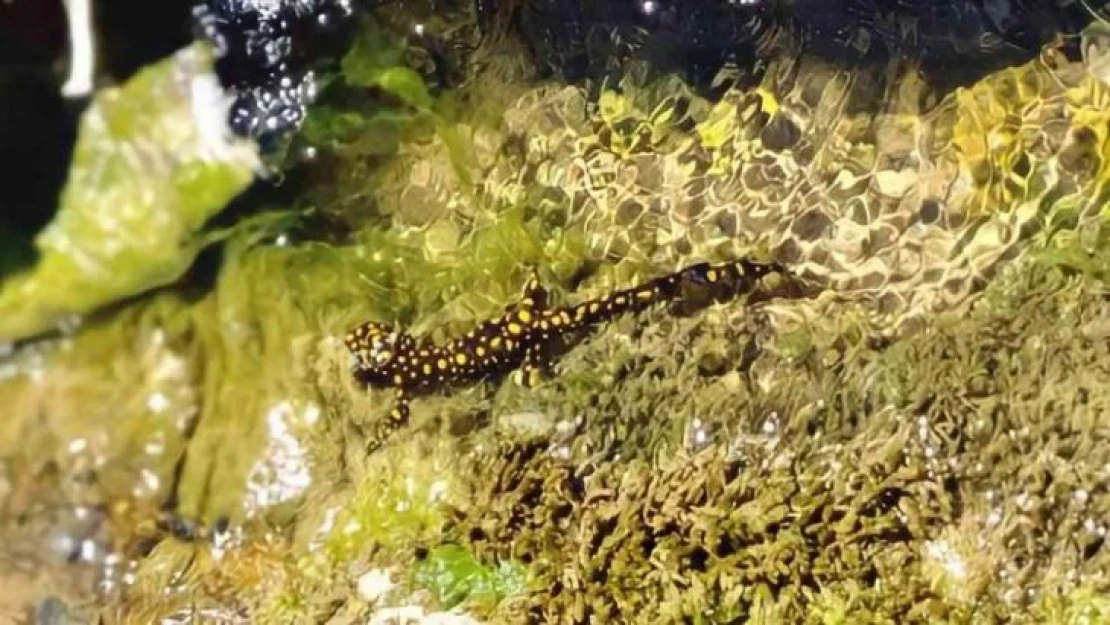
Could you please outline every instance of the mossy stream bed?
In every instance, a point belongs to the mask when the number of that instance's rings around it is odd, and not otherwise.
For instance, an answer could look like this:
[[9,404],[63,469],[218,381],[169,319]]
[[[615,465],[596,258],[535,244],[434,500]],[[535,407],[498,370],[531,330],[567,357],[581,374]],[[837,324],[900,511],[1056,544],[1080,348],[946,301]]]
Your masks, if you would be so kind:
[[[907,71],[866,111],[867,77],[809,59],[776,61],[764,82],[708,99],[676,78],[633,69],[617,84],[595,88],[535,77],[509,40],[483,49],[482,67],[453,89],[431,90],[407,63],[396,28],[369,17],[297,138],[278,157],[227,135],[204,113],[220,103],[208,48],[196,43],[98,95],[86,113],[58,215],[36,240],[37,262],[2,274],[0,299],[0,618],[44,623],[745,622],[867,623],[1110,623],[1110,290],[1110,72],[1110,34],[1097,23],[1084,32],[1083,57],[1009,67],[948,93],[931,93]],[[804,294],[776,292],[685,310],[661,307],[607,324],[567,353],[536,389],[512,379],[413,401],[411,425],[369,454],[365,434],[391,409],[392,392],[356,386],[342,338],[353,325],[373,318],[444,340],[512,305],[533,266],[559,302],[578,302],[695,263],[743,257],[781,260],[817,288]],[[293,197],[217,217],[266,170],[297,190]]]

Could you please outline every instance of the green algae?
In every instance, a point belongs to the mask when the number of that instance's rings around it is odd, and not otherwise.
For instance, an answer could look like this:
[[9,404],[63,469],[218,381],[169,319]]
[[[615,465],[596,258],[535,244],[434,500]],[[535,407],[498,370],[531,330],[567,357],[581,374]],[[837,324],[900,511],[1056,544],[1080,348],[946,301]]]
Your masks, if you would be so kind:
[[360,30],[360,35],[342,59],[341,68],[343,79],[350,85],[380,89],[398,98],[406,104],[420,111],[427,111],[433,104],[433,99],[419,74],[404,65],[404,52],[390,36],[368,19]]
[[1110,621],[1110,599],[1107,594],[1094,591],[1088,588],[1082,588],[1063,595],[1051,594],[1039,601],[1036,610],[1047,624],[1091,625]]
[[[842,598],[835,600],[825,593],[815,614],[829,615],[825,622],[837,622],[837,615],[850,614],[850,622],[885,622],[930,619],[962,622],[976,608],[980,615],[992,609],[1012,615],[1000,597],[979,585],[970,587],[975,597],[947,598],[944,585],[930,580],[931,573],[914,547],[915,541],[932,535],[937,529],[958,521],[951,495],[944,495],[945,471],[933,478],[925,477],[928,465],[922,448],[907,455],[903,448],[913,449],[917,435],[915,421],[900,425],[891,419],[897,413],[881,412],[863,421],[855,412],[866,406],[880,406],[892,402],[895,407],[923,406],[936,421],[928,437],[940,436],[937,445],[967,445],[967,441],[944,439],[953,433],[946,424],[956,419],[967,427],[968,417],[959,415],[959,404],[941,398],[1005,396],[1024,386],[1047,388],[1027,378],[1036,369],[1022,362],[1010,370],[1021,378],[1003,379],[996,388],[982,387],[986,382],[972,373],[979,369],[974,360],[986,357],[1007,360],[1011,334],[1004,332],[996,336],[999,327],[1005,328],[1007,323],[1018,323],[1015,333],[1023,336],[1033,328],[1048,328],[1040,319],[1061,319],[1060,333],[1097,321],[1097,297],[1093,302],[1088,294],[1083,311],[1065,313],[1073,305],[1060,298],[1081,296],[1080,285],[1063,281],[1059,273],[1031,272],[1029,276],[989,291],[973,318],[960,322],[948,321],[948,327],[940,328],[942,341],[934,333],[884,351],[846,347],[857,342],[837,342],[836,335],[814,329],[808,343],[813,348],[791,348],[792,365],[776,359],[773,344],[761,357],[771,362],[755,362],[757,369],[804,372],[799,380],[770,384],[762,393],[749,386],[751,397],[740,404],[751,406],[738,415],[720,415],[721,424],[728,422],[756,427],[772,406],[784,415],[798,415],[785,421],[782,431],[803,434],[810,426],[808,420],[816,420],[846,447],[840,462],[835,455],[823,458],[815,449],[797,441],[777,444],[810,457],[767,473],[758,473],[743,479],[748,495],[709,490],[704,495],[682,494],[688,488],[719,473],[721,469],[696,469],[693,473],[678,471],[672,479],[651,477],[658,469],[649,464],[625,466],[621,462],[606,470],[610,478],[593,477],[591,490],[577,499],[568,496],[567,488],[577,480],[548,482],[569,470],[537,466],[542,499],[537,503],[513,504],[510,494],[498,491],[475,499],[467,511],[469,516],[480,516],[488,520],[481,525],[488,540],[468,547],[484,555],[481,561],[492,567],[506,552],[500,550],[512,545],[515,554],[533,547],[529,560],[552,563],[540,567],[540,589],[551,585],[550,573],[567,553],[577,553],[579,545],[562,543],[546,544],[567,525],[557,516],[540,515],[537,525],[521,527],[511,520],[534,509],[550,509],[552,515],[563,506],[586,505],[587,498],[600,516],[583,518],[580,524],[571,523],[571,527],[598,528],[604,558],[620,558],[609,565],[593,560],[572,564],[583,578],[593,580],[583,604],[568,603],[541,590],[529,597],[536,609],[554,618],[558,615],[580,618],[589,613],[612,615],[613,600],[622,612],[673,618],[705,614],[707,607],[715,605],[705,622],[724,622],[737,617],[762,615],[767,622],[798,614],[812,590],[805,587],[793,592],[782,586],[782,576],[790,577],[806,560],[797,560],[802,543],[790,543],[791,533],[777,528],[762,549],[749,544],[750,560],[745,560],[738,578],[729,574],[736,566],[723,562],[700,573],[693,563],[702,559],[694,547],[716,532],[731,533],[739,522],[747,541],[793,518],[812,516],[816,535],[826,541],[807,566],[825,576],[822,587]],[[642,351],[657,360],[675,340],[675,327],[648,334],[624,360],[611,358],[627,328],[619,324],[571,357],[569,376],[578,381],[572,386],[556,382],[555,388],[539,389],[530,401],[552,412],[573,414],[590,406],[589,413],[609,416],[590,420],[614,434],[598,432],[590,437],[604,444],[612,436],[625,439],[620,448],[630,453],[654,440],[663,439],[660,444],[673,447],[677,438],[661,429],[659,421],[670,422],[675,419],[669,406],[703,402],[707,387],[694,377],[685,378],[679,373],[690,366],[680,362],[663,370],[665,378],[677,380],[678,387],[665,386],[654,391],[646,384],[637,388],[637,379],[650,373],[652,363],[635,362],[630,355]],[[362,559],[370,546],[385,544],[389,553],[403,552],[406,545],[430,543],[436,540],[437,515],[428,508],[416,517],[427,519],[410,526],[408,521],[390,521],[397,500],[404,500],[403,469],[394,473],[384,472],[375,480],[358,471],[353,476],[364,495],[357,499],[366,502],[360,511],[343,519],[359,518],[367,523],[351,534],[335,533],[346,538],[329,549],[338,568],[341,562]],[[683,501],[696,502],[697,515],[692,516],[694,533],[670,543],[664,534],[651,539],[667,551],[674,550],[674,555],[651,565],[637,559],[633,545],[644,530],[636,529],[641,508],[639,490],[621,491],[634,486],[636,480],[662,479],[658,493],[673,492],[677,498],[670,514],[681,514]],[[681,576],[717,581],[691,582],[680,591],[643,595],[642,587],[627,580],[659,580],[659,564]],[[868,505],[890,489],[907,489],[910,494],[896,508],[871,510]],[[1014,452],[996,451],[984,456],[999,467],[994,479],[1016,476],[1018,480],[1030,479],[1029,473],[1012,473],[1009,464],[998,462]],[[773,441],[756,441],[742,447],[746,464],[775,458],[764,449]],[[1036,423],[1049,426],[1044,420],[1031,421],[1022,415],[1034,416],[1046,407],[1022,406],[1013,400],[1019,413],[1009,416],[1015,428]],[[1098,387],[1098,371],[1089,360],[1085,366],[1078,361],[1062,369],[1091,371],[1095,378],[1078,386],[1086,394]],[[749,501],[723,520],[712,503],[715,491],[726,502]],[[612,370],[631,365],[634,372],[590,383],[597,371],[587,364]],[[455,470],[451,472],[474,476],[478,484],[499,473],[488,466],[475,470]],[[523,493],[535,492],[536,481],[511,479],[504,482],[508,487]],[[736,340],[699,339],[694,335],[693,353]],[[1065,352],[1071,348],[1061,333],[1035,342],[1041,345],[1060,345]],[[403,456],[408,445],[399,444],[392,455],[388,451],[379,459],[385,466]],[[822,492],[827,480],[847,484],[850,489],[838,495]],[[820,473],[841,464],[861,468],[820,478]],[[806,413],[805,405],[823,400],[834,409]],[[980,529],[989,511],[981,510],[970,513],[975,527]],[[951,456],[942,449],[940,457],[976,457],[980,453],[974,448]],[[664,515],[648,527],[666,529],[674,517]],[[836,351],[835,364],[830,370],[821,365],[830,349]],[[1057,380],[1049,385],[1046,400],[1063,391]],[[620,495],[616,500],[600,498],[608,487],[615,487]],[[885,581],[881,589],[865,584],[875,574]],[[839,337],[865,332],[853,323]],[[440,598],[456,599],[463,590],[441,592]],[[974,566],[991,571],[998,561],[988,560]],[[475,535],[471,532],[448,533],[447,540]],[[303,607],[304,596],[296,593],[297,600],[283,605]],[[1004,488],[1012,494],[1021,492],[1023,486],[1011,484]],[[885,449],[875,450],[873,441],[890,440]],[[921,379],[932,380],[933,391],[921,388]],[[971,473],[965,478],[974,483],[986,479]],[[683,332],[691,332],[699,323],[690,320]],[[606,571],[599,584],[593,576],[597,570]],[[497,535],[503,521],[511,533]],[[517,390],[509,387],[498,394],[512,396]],[[1094,455],[1084,461],[1098,463],[1101,456]],[[1036,298],[1029,295],[1042,291],[1049,295]],[[1024,308],[1031,302],[1038,304],[1031,312]],[[988,440],[978,441],[979,446],[991,447]],[[1023,443],[1024,454],[1035,448]],[[1095,563],[1086,563],[1084,569],[1098,568]],[[970,351],[959,347],[970,340]],[[604,387],[616,384],[618,388],[606,391]],[[501,514],[514,510],[519,510],[504,518]],[[949,588],[966,592],[958,584]],[[673,403],[666,398],[672,394],[677,398]],[[935,371],[923,378],[921,371]],[[908,520],[899,520],[899,514],[906,514]],[[594,376],[575,375],[589,371]],[[909,462],[908,468],[898,468],[904,462]],[[830,523],[828,530],[816,529]],[[973,550],[964,557],[975,558]],[[1097,507],[1106,505],[1097,498]],[[1052,439],[1060,434],[1046,433]],[[599,509],[608,504],[610,511]],[[1084,435],[1080,431],[1068,437]],[[615,526],[611,514],[617,514]],[[680,339],[684,345],[691,338]]]
[[[371,19],[365,19],[351,47],[341,59],[339,74],[325,85],[324,101],[310,111],[302,130],[302,138],[308,144],[334,150],[345,157],[386,156],[395,152],[404,136],[411,135],[420,114],[429,114],[434,102],[422,80],[416,73],[403,65],[403,51],[396,37]],[[343,97],[328,98],[328,89],[343,92]]]
[[5,278],[0,296],[0,340],[22,339],[45,331],[67,318],[88,313],[110,303],[177,280],[207,241],[200,231],[203,224],[249,184],[258,162],[253,147],[225,136],[220,90],[211,69],[210,52],[200,43],[138,73],[125,86],[100,92],[83,116],[72,165],[56,218],[34,242],[40,257],[33,269]]
[[433,95],[419,73],[405,64],[405,36],[372,17],[363,19],[353,43],[340,62],[340,71],[326,87],[323,101],[309,112],[302,134],[306,144],[325,148],[342,157],[340,167],[359,166],[355,159],[392,156],[406,143],[421,142],[433,139],[446,147],[452,169],[465,189],[474,185],[470,164],[473,158],[470,147],[454,124],[457,104],[451,93]]
[[442,545],[430,551],[417,565],[414,576],[415,582],[431,590],[437,600],[446,610],[467,602],[474,602],[491,606],[511,595],[522,592],[527,582],[526,570],[518,563],[503,562],[492,568],[483,565],[464,549],[456,545]]
[[[353,472],[359,477],[349,497],[341,501],[333,523],[334,529],[319,538],[324,554],[335,563],[355,561],[375,552],[393,557],[413,558],[412,547],[435,539],[445,518],[439,499],[452,489],[453,479],[437,473],[436,462],[421,463],[399,458],[399,454],[392,454],[392,463],[375,462],[361,468],[353,468]],[[309,516],[315,518],[321,515],[317,512]]]
[[[269,514],[285,517],[296,513],[298,496],[285,503],[268,498],[267,479],[280,483],[282,470],[296,472],[295,466],[267,466],[266,456],[283,448],[274,446],[275,425],[306,464],[312,454],[334,455],[329,438],[347,427],[381,417],[392,397],[387,391],[352,397],[339,338],[344,330],[370,317],[437,331],[464,328],[515,297],[525,277],[515,260],[530,255],[546,266],[559,267],[574,255],[553,240],[541,245],[536,224],[523,222],[522,212],[514,212],[469,234],[468,245],[451,245],[443,227],[397,235],[374,229],[364,230],[352,246],[269,245],[289,220],[273,215],[225,233],[224,266],[211,291],[202,295],[163,292],[121,311],[93,317],[51,360],[44,373],[51,383],[43,388],[32,383],[33,368],[0,387],[27,419],[46,409],[55,427],[53,447],[65,448],[70,440],[104,439],[97,452],[120,462],[119,470],[102,468],[101,500],[130,492],[139,469],[147,470],[158,486],[142,498],[156,504],[172,495],[180,513],[208,522],[223,516],[238,521],[272,504]],[[394,525],[376,526],[373,519],[388,519],[376,507],[357,514],[373,536],[409,536]],[[333,480],[345,460],[319,463],[316,469]],[[448,269],[475,252],[484,262],[467,264],[468,271],[451,273]],[[382,484],[366,501],[391,501],[389,484]],[[7,422],[11,442],[29,422],[21,418]],[[85,461],[66,458],[62,466],[75,471]],[[413,310],[438,310],[437,316],[413,316]],[[143,450],[154,442],[160,451],[153,456]],[[150,458],[137,466],[133,458]],[[357,443],[348,453],[359,454]]]
[[224,268],[213,292],[190,311],[193,337],[204,347],[203,419],[196,428],[190,446],[190,457],[180,477],[180,507],[185,514],[208,520],[224,515],[242,519],[256,468],[281,482],[283,471],[295,471],[295,467],[264,467],[257,464],[270,450],[278,454],[285,444],[298,458],[309,452],[293,441],[314,436],[336,413],[323,399],[341,383],[335,341],[323,338],[357,321],[354,304],[365,299],[362,277],[380,275],[384,263],[369,257],[359,258],[349,250],[319,246],[254,248],[232,244],[227,251]]

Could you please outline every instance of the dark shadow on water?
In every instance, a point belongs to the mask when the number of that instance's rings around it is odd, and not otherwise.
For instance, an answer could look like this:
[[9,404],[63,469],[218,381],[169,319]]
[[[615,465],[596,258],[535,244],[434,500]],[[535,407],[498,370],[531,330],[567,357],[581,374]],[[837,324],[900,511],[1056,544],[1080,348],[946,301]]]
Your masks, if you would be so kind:
[[972,83],[1001,68],[1027,62],[1060,36],[1074,35],[1095,18],[1082,3],[1049,1],[1029,3],[1018,0],[938,0],[931,2],[907,2],[903,0],[771,0],[749,3],[720,0],[689,2],[681,0],[548,0],[537,2],[482,2],[482,25],[507,24],[530,50],[540,76],[559,76],[574,82],[600,82],[617,78],[630,59],[646,59],[657,71],[678,73],[710,98],[720,91],[714,83],[722,68],[728,68],[736,83],[755,84],[768,63],[794,56],[809,56],[856,72],[880,71],[890,63],[900,61],[919,70],[928,85],[942,94]]

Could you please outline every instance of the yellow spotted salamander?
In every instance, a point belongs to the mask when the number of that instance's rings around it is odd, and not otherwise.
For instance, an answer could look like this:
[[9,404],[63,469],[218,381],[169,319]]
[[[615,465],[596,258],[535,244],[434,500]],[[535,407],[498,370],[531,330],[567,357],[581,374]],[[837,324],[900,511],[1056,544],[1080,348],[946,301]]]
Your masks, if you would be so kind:
[[410,399],[415,396],[448,388],[470,385],[486,379],[496,378],[519,369],[525,384],[531,386],[534,376],[547,367],[546,349],[552,342],[568,334],[606,321],[620,314],[640,311],[658,303],[678,299],[684,282],[707,285],[727,285],[730,290],[740,293],[751,291],[765,275],[788,272],[778,264],[741,260],[720,265],[698,264],[629,289],[616,291],[604,297],[568,307],[548,307],[548,293],[540,284],[534,272],[524,286],[521,301],[496,319],[484,322],[462,337],[438,345],[427,338],[417,338],[378,322],[363,323],[346,334],[345,343],[352,356],[351,370],[357,381],[366,386],[397,389],[397,400],[387,419],[381,423],[368,443],[371,449],[378,446],[395,431],[407,424]]

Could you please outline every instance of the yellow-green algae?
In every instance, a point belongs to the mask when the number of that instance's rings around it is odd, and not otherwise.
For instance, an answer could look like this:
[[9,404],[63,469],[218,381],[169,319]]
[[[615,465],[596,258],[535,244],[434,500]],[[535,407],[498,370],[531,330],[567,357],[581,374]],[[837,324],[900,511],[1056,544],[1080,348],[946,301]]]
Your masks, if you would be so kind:
[[77,143],[56,219],[36,238],[37,262],[31,269],[4,279],[0,289],[0,341],[8,342],[42,333],[75,316],[83,316],[107,304],[177,280],[188,268],[206,239],[199,232],[203,224],[249,184],[258,166],[256,150],[249,142],[232,139],[226,129],[227,101],[213,72],[211,50],[198,43],[139,72],[124,85],[99,92],[81,118]]
[[[454,120],[457,135],[467,138],[482,193],[458,188],[457,162],[431,133],[399,143],[399,156],[383,164],[344,163],[333,172],[351,198],[373,199],[355,242],[274,246],[247,227],[233,235],[216,286],[200,296],[165,291],[97,319],[43,358],[22,350],[0,392],[19,401],[11,431],[41,435],[38,414],[60,423],[56,444],[66,446],[70,426],[114,432],[142,431],[150,389],[133,383],[142,353],[155,343],[188,363],[175,382],[177,409],[197,417],[180,481],[180,511],[205,520],[250,518],[246,543],[221,550],[169,540],[140,562],[136,583],[102,610],[108,622],[146,622],[198,610],[268,622],[362,621],[384,604],[457,602],[491,622],[574,621],[589,615],[618,622],[784,622],[1097,622],[1106,612],[1107,432],[1110,318],[1105,292],[1105,220],[1079,209],[987,287],[967,315],[928,315],[917,332],[893,341],[866,302],[785,302],[752,309],[735,302],[679,319],[659,311],[614,323],[559,363],[556,377],[538,389],[480,388],[415,403],[412,426],[370,457],[362,453],[359,427],[387,410],[391,393],[353,389],[338,335],[351,324],[370,316],[442,337],[494,312],[517,296],[525,262],[536,262],[559,296],[568,296],[565,280],[620,239],[629,257],[609,264],[575,291],[579,297],[667,270],[682,257],[724,253],[697,237],[690,249],[643,235],[657,224],[568,220],[561,197],[523,177],[505,182],[482,164],[511,173],[519,154],[497,157],[496,116],[488,108]],[[530,581],[497,603],[482,593],[446,593],[418,571],[444,549],[486,573],[510,561]],[[255,468],[273,457],[275,434],[266,424],[274,409],[295,417],[285,433],[312,478],[301,490],[259,500]],[[385,568],[402,588],[374,602],[359,594],[360,576]],[[505,426],[523,418],[549,422],[523,438]],[[101,486],[105,500],[120,496],[129,483],[124,478]],[[101,454],[126,466],[134,452],[125,445]],[[1095,168],[1077,187],[1101,189],[1106,174]],[[88,394],[124,387],[90,412]],[[569,435],[561,425],[579,421],[582,432]]]

